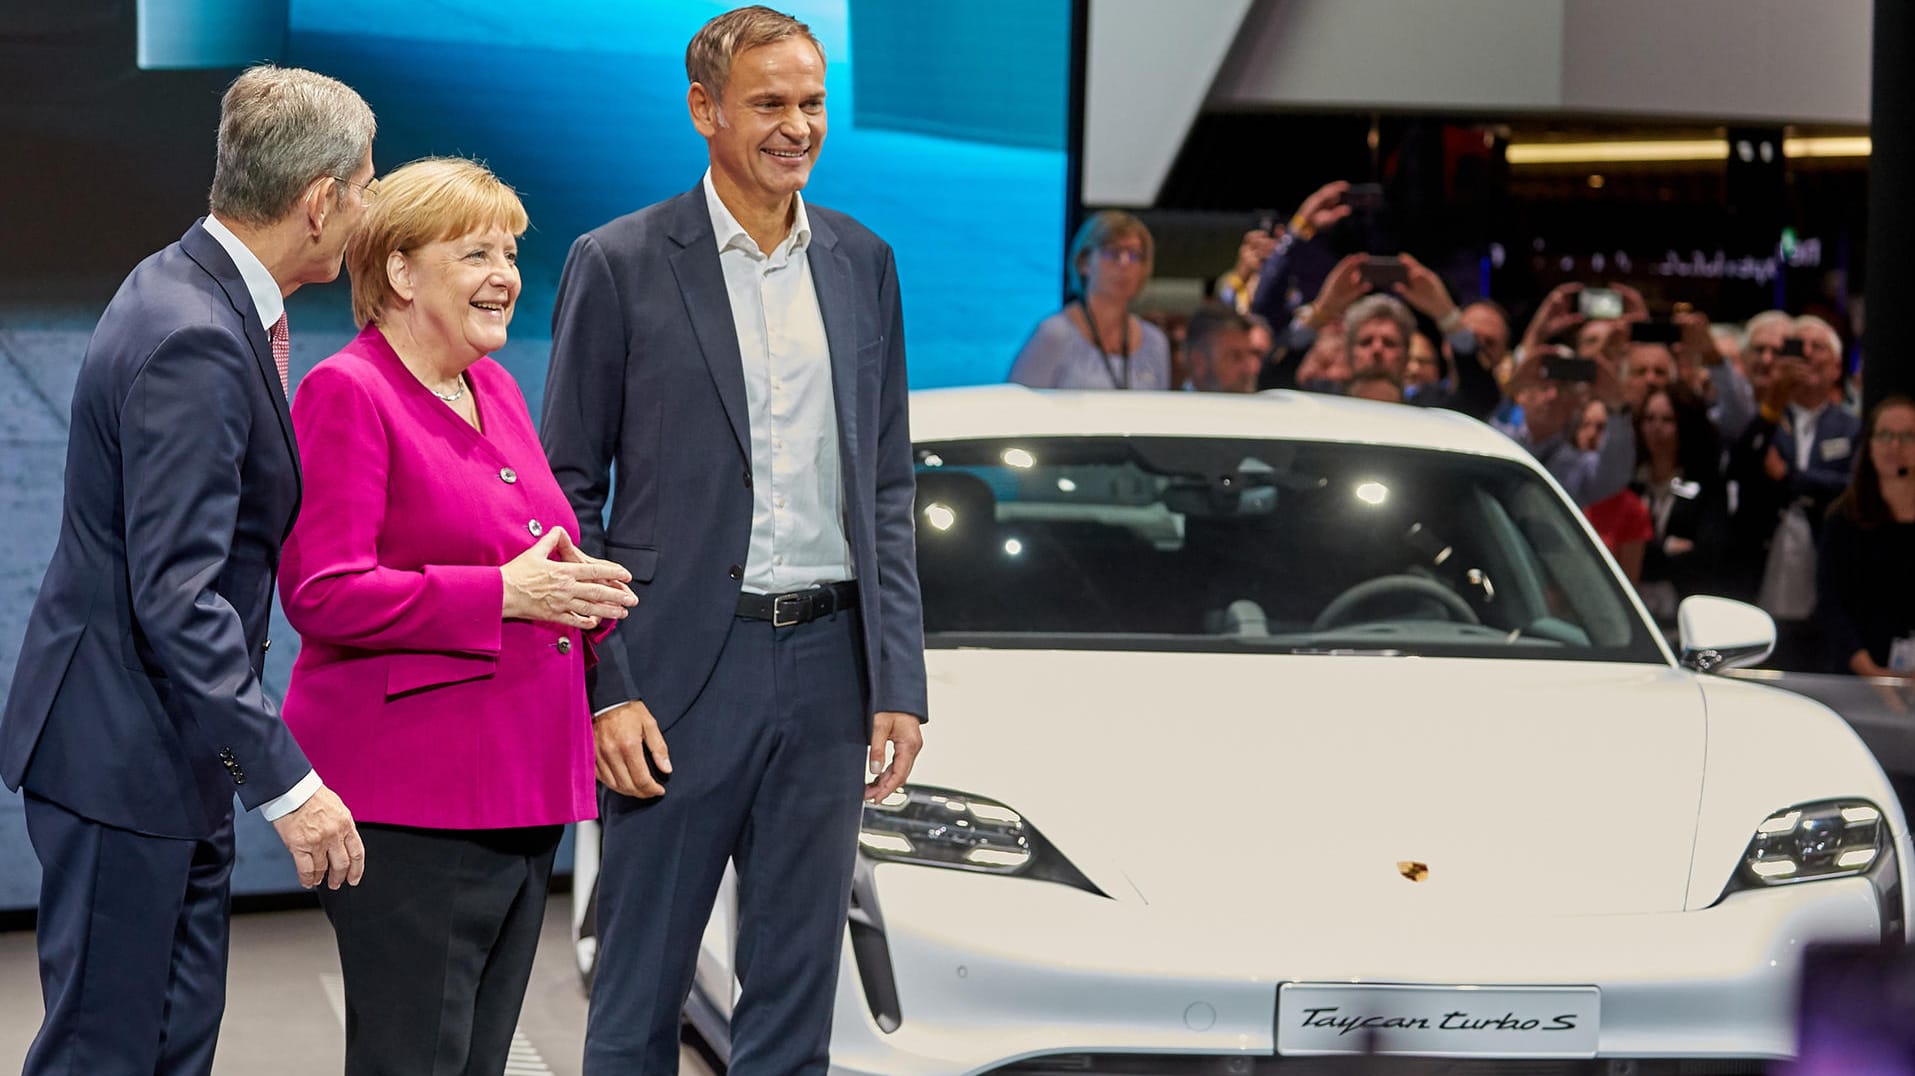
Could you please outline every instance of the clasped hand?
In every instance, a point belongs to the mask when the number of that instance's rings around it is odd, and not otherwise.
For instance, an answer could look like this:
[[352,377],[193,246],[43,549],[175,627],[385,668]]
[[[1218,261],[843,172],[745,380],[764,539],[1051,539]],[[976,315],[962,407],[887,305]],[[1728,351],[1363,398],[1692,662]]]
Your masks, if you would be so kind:
[[629,587],[630,573],[618,564],[586,555],[574,545],[564,528],[553,528],[538,542],[500,568],[504,583],[502,618],[545,621],[569,627],[592,629],[603,619],[623,619],[638,600]]

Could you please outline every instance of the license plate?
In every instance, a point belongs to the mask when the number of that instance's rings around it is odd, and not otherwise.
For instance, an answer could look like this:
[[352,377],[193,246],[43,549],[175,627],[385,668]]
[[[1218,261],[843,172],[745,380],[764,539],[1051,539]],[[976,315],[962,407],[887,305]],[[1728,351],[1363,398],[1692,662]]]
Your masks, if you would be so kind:
[[1488,987],[1285,983],[1279,990],[1276,1037],[1279,1055],[1318,1055],[1371,1052],[1463,1057],[1589,1058],[1597,1051],[1601,993],[1596,987]]

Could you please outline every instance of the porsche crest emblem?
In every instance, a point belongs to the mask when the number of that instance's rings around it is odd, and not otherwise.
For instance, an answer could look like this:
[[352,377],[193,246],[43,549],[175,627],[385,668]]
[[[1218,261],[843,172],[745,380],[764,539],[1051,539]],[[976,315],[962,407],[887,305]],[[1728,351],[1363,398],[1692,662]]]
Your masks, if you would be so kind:
[[1400,875],[1412,882],[1422,882],[1428,879],[1430,870],[1427,864],[1417,861],[1398,861],[1395,866]]

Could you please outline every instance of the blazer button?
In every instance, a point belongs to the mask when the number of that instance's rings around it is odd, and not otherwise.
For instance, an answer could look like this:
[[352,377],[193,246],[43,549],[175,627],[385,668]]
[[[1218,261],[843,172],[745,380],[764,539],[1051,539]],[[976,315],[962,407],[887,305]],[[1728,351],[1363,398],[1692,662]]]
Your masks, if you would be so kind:
[[262,652],[269,651],[272,644],[272,639],[265,639],[262,644]]
[[753,488],[753,479],[751,473],[748,471],[743,474],[743,483],[745,488],[749,489]]
[[728,573],[731,579],[736,580],[741,580],[743,573],[742,566],[734,564],[729,567]]
[[501,469],[499,473],[499,477],[505,484],[512,484],[516,483],[518,477],[516,473],[512,468],[507,467]]
[[540,521],[533,519],[528,522],[527,526],[530,533],[535,537],[542,535],[544,529]]
[[569,654],[572,649],[572,643],[569,637],[563,637],[556,643],[556,648],[560,654]]

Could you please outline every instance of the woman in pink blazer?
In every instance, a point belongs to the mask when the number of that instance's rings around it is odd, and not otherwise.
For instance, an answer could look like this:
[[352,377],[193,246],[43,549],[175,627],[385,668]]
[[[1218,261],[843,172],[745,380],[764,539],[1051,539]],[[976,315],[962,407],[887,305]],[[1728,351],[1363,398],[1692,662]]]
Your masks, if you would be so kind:
[[303,465],[304,505],[283,553],[279,579],[284,612],[303,638],[282,713],[319,774],[352,810],[368,852],[363,884],[320,893],[338,942],[347,996],[347,1074],[497,1073],[503,1070],[542,922],[546,888],[563,823],[595,817],[593,738],[583,682],[593,639],[636,603],[622,567],[578,553],[563,528],[574,516],[547,465],[517,383],[486,354],[502,346],[520,287],[515,246],[528,221],[516,194],[479,164],[432,158],[402,166],[379,182],[365,223],[346,253],[360,335],[302,379],[292,410]]

